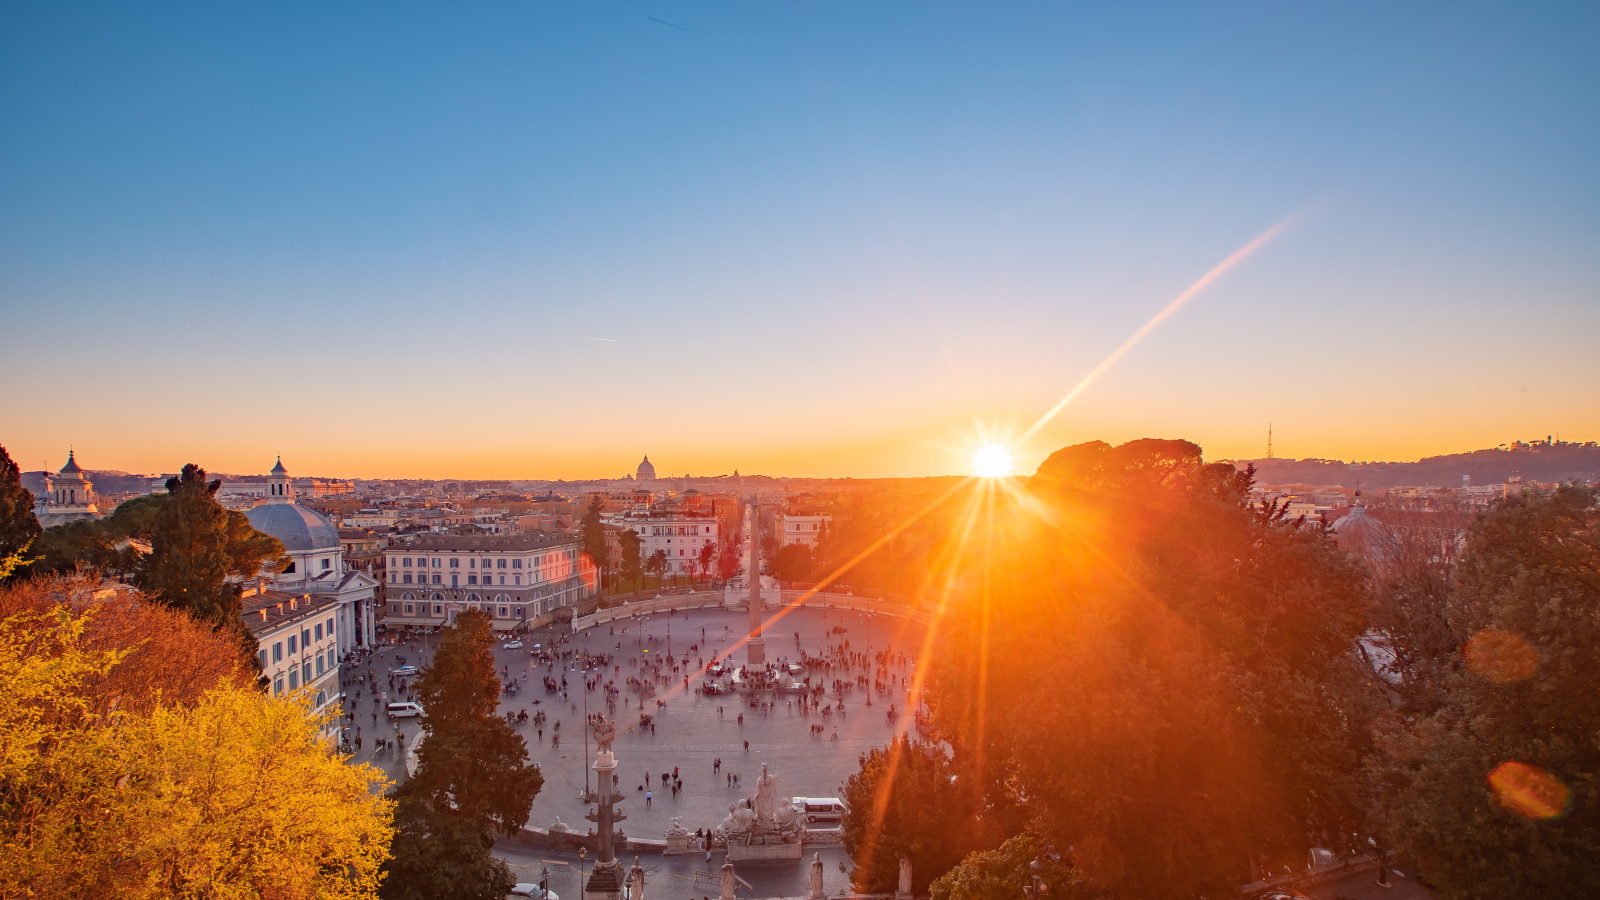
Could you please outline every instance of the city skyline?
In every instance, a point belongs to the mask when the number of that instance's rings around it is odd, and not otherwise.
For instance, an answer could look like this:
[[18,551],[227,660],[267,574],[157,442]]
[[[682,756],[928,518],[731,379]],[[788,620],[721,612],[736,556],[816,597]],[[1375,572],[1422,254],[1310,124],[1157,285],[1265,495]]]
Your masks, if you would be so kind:
[[[1600,117],[1586,87],[1600,80],[1592,7],[1345,4],[1330,8],[1176,4],[1136,21],[1107,9],[888,4],[848,9],[684,4],[536,10],[494,5],[469,18],[414,5],[214,9],[19,6],[0,13],[0,100],[11,114],[0,155],[0,298],[9,327],[0,361],[0,437],[26,468],[58,467],[69,444],[113,468],[169,472],[190,460],[219,471],[259,471],[280,451],[302,471],[365,477],[611,478],[631,466],[596,461],[595,447],[651,454],[675,473],[765,472],[819,477],[963,474],[980,444],[1005,443],[1025,473],[1056,448],[1090,439],[1187,438],[1216,458],[1262,457],[1270,421],[1278,456],[1408,460],[1553,433],[1584,440],[1600,434],[1600,371],[1586,337],[1600,328],[1596,154]],[[1108,360],[1115,360],[1027,441],[1015,440]]]

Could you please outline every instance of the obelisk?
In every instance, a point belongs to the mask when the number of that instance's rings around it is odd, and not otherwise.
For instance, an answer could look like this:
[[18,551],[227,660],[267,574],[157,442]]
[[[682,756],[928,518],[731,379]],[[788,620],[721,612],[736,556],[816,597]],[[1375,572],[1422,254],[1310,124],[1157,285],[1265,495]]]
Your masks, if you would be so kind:
[[751,504],[747,518],[749,523],[750,551],[747,578],[749,585],[748,613],[749,619],[747,650],[747,667],[754,669],[765,667],[765,643],[762,634],[762,601],[761,574],[759,558],[760,548],[759,497]]

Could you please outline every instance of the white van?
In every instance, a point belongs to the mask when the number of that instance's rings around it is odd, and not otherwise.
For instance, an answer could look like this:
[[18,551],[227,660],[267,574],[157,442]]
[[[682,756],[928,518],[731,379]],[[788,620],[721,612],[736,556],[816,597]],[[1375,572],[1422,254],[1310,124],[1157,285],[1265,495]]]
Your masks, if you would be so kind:
[[839,823],[846,810],[846,806],[840,798],[813,798],[795,797],[793,802],[797,811],[809,824],[824,823]]
[[423,715],[423,708],[415,702],[390,702],[387,706],[387,714],[389,718],[417,717]]

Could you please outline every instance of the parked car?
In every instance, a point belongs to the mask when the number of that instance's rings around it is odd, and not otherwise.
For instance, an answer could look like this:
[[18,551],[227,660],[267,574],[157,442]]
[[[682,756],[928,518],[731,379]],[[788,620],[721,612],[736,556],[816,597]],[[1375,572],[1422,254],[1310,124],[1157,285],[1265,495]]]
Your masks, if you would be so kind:
[[511,890],[509,896],[514,897],[532,897],[541,900],[559,900],[557,893],[546,888],[541,888],[538,883],[517,883]]
[[518,649],[522,649],[524,645],[520,640],[512,640],[504,643],[502,646],[503,649],[513,650]]
[[398,718],[415,717],[423,715],[423,708],[415,702],[390,702],[387,706],[387,714],[390,719]]
[[389,670],[389,674],[398,676],[407,677],[417,675],[418,669],[415,665],[403,665]]
[[797,812],[802,815],[807,823],[839,823],[846,810],[846,806],[840,798],[817,798],[795,797],[793,802]]

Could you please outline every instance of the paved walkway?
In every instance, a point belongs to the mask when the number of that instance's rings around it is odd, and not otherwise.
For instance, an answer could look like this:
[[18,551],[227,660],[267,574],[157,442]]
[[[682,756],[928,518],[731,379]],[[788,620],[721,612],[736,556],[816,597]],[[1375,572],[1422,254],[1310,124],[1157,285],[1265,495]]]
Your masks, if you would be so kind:
[[[661,839],[676,815],[690,831],[717,826],[737,799],[751,795],[762,763],[769,765],[783,796],[837,796],[864,751],[886,744],[896,732],[911,728],[911,706],[904,699],[916,672],[914,664],[890,666],[893,692],[868,699],[869,690],[858,687],[843,694],[843,712],[802,714],[794,695],[763,694],[773,705],[769,711],[749,708],[744,694],[701,695],[694,672],[714,655],[728,653],[742,664],[745,615],[718,609],[684,612],[599,627],[573,636],[551,628],[523,639],[524,649],[495,649],[496,661],[520,692],[501,699],[500,712],[528,711],[530,722],[518,727],[545,776],[545,785],[535,801],[529,823],[544,828],[559,820],[581,833],[590,827],[580,798],[593,756],[592,741],[585,750],[586,713],[607,713],[606,691],[585,689],[585,671],[575,658],[580,654],[611,654],[611,668],[588,672],[617,685],[615,746],[626,834]],[[921,647],[923,628],[907,620],[835,610],[799,609],[770,627],[766,656],[774,661],[842,651],[870,656],[885,650],[911,658]],[[378,765],[396,779],[402,777],[398,753],[374,751],[372,729],[391,737],[397,727],[411,741],[419,729],[414,720],[387,721],[364,688],[360,700],[350,693],[364,741],[354,760]],[[384,650],[369,662],[382,690],[387,692],[386,674],[400,656],[419,666],[430,660],[434,637]],[[655,681],[656,694],[646,696],[624,683],[658,660],[671,685]],[[547,666],[529,654],[535,643],[570,655]],[[828,682],[874,672],[859,666],[822,675]],[[677,767],[683,787],[675,796],[659,777]],[[566,692],[548,693],[541,684],[544,677],[567,680]],[[892,726],[885,716],[892,703],[901,714]],[[650,714],[655,730],[640,727],[640,713]],[[540,727],[530,720],[540,711],[548,718]],[[737,787],[727,783],[730,773],[740,778]],[[811,726],[822,725],[823,733],[813,737]]]

